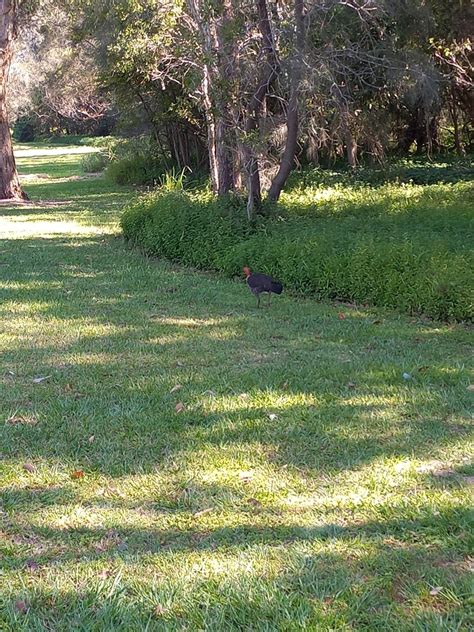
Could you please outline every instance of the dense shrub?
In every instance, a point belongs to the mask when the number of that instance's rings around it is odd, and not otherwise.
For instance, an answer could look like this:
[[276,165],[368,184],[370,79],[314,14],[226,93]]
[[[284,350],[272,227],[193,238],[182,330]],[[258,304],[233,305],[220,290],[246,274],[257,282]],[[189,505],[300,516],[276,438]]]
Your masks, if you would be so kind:
[[131,155],[120,158],[110,163],[107,169],[107,176],[114,182],[121,185],[156,185],[163,173],[164,169],[162,163],[151,156],[139,154],[131,154]]
[[148,185],[153,186],[157,185],[167,169],[159,152],[154,144],[149,138],[143,137],[138,137],[131,139],[122,139],[116,143],[110,156],[111,162],[106,171],[107,177],[117,184],[124,185]]
[[95,152],[84,155],[81,160],[81,164],[82,170],[86,173],[98,173],[103,171],[109,163],[108,157],[105,153],[101,152]]
[[193,194],[182,191],[171,192],[159,191],[145,195],[126,209],[121,219],[121,225],[124,235],[144,249],[146,253],[163,257],[199,268],[210,269],[225,269],[224,262],[236,240],[244,240],[248,230],[245,219],[245,207],[237,197],[230,196],[224,201],[215,201],[210,193],[204,192]]
[[12,135],[14,140],[18,142],[30,142],[34,141],[36,137],[38,132],[35,125],[34,120],[27,116],[23,116],[16,120],[13,127],[13,131]]
[[369,187],[299,187],[285,194],[273,217],[250,230],[245,221],[244,205],[236,196],[218,201],[205,193],[155,193],[144,196],[125,210],[121,222],[124,235],[149,253],[197,267],[219,270],[230,276],[238,274],[244,264],[279,277],[288,289],[326,299],[340,299],[395,308],[412,313],[422,313],[436,318],[464,320],[472,319],[473,279],[473,258],[469,240],[472,218],[472,187],[468,182],[427,187],[386,185],[377,189]]

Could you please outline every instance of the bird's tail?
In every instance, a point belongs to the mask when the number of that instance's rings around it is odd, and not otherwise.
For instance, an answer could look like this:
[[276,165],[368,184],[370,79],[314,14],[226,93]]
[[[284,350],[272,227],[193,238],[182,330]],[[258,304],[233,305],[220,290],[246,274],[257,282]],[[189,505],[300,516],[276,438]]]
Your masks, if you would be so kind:
[[273,281],[271,285],[271,292],[278,295],[282,293],[283,287],[281,283],[276,281]]

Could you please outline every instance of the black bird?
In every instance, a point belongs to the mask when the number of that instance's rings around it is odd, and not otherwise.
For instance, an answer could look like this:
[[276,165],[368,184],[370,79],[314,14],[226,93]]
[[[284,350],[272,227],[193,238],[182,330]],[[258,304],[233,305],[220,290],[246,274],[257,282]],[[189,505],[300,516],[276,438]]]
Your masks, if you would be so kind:
[[279,281],[274,280],[271,276],[260,273],[252,273],[249,267],[245,266],[243,269],[247,284],[252,293],[257,297],[257,307],[260,308],[260,297],[262,293],[267,293],[269,297],[268,305],[271,305],[271,293],[280,295],[282,293],[283,287]]

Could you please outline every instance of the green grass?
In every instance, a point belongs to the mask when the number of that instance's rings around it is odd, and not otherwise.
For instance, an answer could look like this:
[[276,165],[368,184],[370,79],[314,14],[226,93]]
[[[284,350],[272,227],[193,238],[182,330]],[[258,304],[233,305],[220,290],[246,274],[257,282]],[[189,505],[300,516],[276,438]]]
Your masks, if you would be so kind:
[[0,209],[1,372],[0,377],[0,630],[12,631],[119,630],[398,630],[468,630],[472,611],[469,528],[471,460],[470,333],[466,326],[441,324],[382,311],[280,296],[270,309],[258,310],[244,284],[150,260],[127,247],[119,236],[118,219],[122,205],[134,194],[99,178],[79,178],[81,156],[66,148],[56,157],[44,156],[39,145],[35,154],[18,158],[22,174],[47,172],[51,177],[24,181],[31,198],[54,202]]
[[216,270],[231,276],[239,275],[244,265],[266,272],[281,280],[287,289],[301,295],[395,308],[410,314],[421,314],[441,320],[472,321],[474,310],[474,259],[472,245],[474,193],[473,181],[425,185],[405,184],[389,182],[375,185],[354,180],[354,176],[318,171],[304,174],[282,195],[281,202],[273,207],[268,218],[258,220],[253,230],[248,230],[244,201],[234,196],[218,201],[206,190],[170,191],[163,187],[139,198],[129,205],[120,220],[124,236],[148,254],[204,269]]

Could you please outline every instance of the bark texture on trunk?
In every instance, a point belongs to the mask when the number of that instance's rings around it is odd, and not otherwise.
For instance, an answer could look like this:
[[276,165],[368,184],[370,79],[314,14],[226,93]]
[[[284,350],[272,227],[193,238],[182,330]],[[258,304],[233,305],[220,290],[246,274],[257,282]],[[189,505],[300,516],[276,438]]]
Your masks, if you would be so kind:
[[16,168],[8,119],[6,96],[9,73],[13,50],[13,40],[16,34],[16,15],[17,5],[16,0],[0,0],[0,199],[25,199],[26,195],[22,192]]
[[[264,103],[270,87],[278,73],[278,61],[276,53],[273,34],[268,12],[267,0],[258,0],[257,4],[259,19],[259,29],[262,36],[262,56],[264,60],[256,89],[247,107],[247,116],[245,124],[245,131],[247,136],[258,129],[259,123]],[[247,179],[247,214],[250,221],[261,205],[261,186],[258,159],[254,150],[250,143],[245,143],[243,147],[244,162]]]
[[302,73],[304,41],[304,27],[303,0],[294,0],[294,11],[296,26],[296,50],[292,73],[290,89],[290,96],[287,111],[287,136],[285,148],[277,174],[273,180],[268,193],[268,199],[271,201],[277,201],[293,168],[297,148],[299,121],[298,105],[301,79]]
[[199,31],[203,56],[203,72],[202,87],[204,107],[207,126],[209,161],[211,180],[214,193],[218,195],[224,195],[234,188],[234,173],[232,155],[229,139],[231,132],[231,119],[228,106],[229,100],[228,95],[223,93],[228,81],[226,69],[229,53],[229,47],[225,40],[223,33],[229,21],[232,17],[232,7],[229,0],[224,0],[221,16],[206,17],[200,0],[187,0],[188,7]]
[[357,165],[357,156],[358,146],[351,129],[349,109],[347,103],[343,103],[341,106],[341,118],[347,158],[349,164],[352,169],[356,169]]
[[457,104],[456,99],[456,94],[453,86],[451,92],[451,98],[448,102],[448,106],[452,121],[453,124],[455,148],[457,153],[460,157],[464,157],[466,153],[462,143],[459,125],[458,112]]

